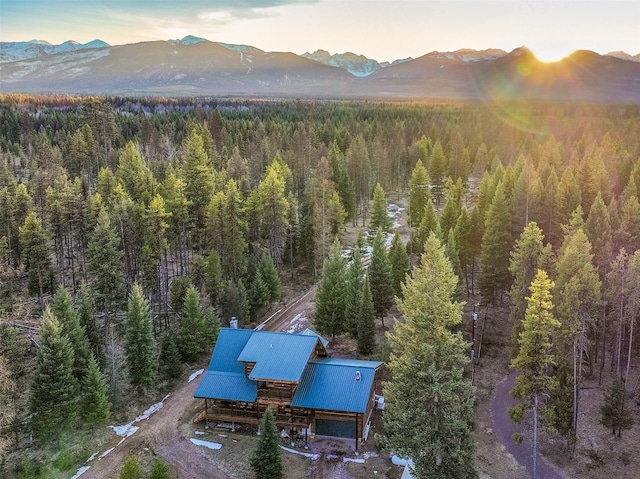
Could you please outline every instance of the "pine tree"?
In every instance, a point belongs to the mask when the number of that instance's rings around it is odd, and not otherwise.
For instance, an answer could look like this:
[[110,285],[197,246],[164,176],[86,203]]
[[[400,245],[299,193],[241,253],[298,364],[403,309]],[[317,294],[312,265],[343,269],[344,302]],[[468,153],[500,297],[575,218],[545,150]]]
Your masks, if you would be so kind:
[[392,225],[392,221],[388,214],[385,193],[379,182],[375,187],[373,193],[373,197],[372,210],[370,218],[369,229],[371,233],[375,233],[379,228],[385,233],[390,232]]
[[357,338],[358,332],[358,320],[360,312],[363,287],[365,271],[362,262],[362,256],[359,247],[355,247],[351,261],[348,265],[345,275],[345,312],[346,330],[353,338]]
[[41,221],[35,212],[30,212],[26,217],[23,224],[19,227],[20,241],[20,248],[25,260],[25,265],[29,275],[29,292],[33,294],[38,294],[41,298],[45,293],[52,292],[54,284],[53,270],[50,262],[47,241],[48,241],[47,234],[42,225]]
[[315,304],[314,325],[321,334],[331,335],[333,339],[337,335],[341,334],[346,331],[345,310],[345,280],[346,276],[344,260],[341,255],[340,244],[336,241],[332,246],[329,256],[324,261],[321,279],[315,297]]
[[272,412],[271,408],[267,408],[261,421],[260,430],[261,436],[257,447],[250,460],[250,466],[257,479],[281,479],[283,475],[283,468],[280,445],[280,440],[275,421],[274,413]]
[[406,249],[400,238],[399,234],[396,232],[392,241],[389,252],[389,260],[391,268],[391,275],[393,283],[394,295],[401,298],[402,292],[401,285],[405,282],[406,276],[409,272],[409,258],[407,254]]
[[106,380],[100,369],[96,359],[92,356],[89,361],[88,368],[82,384],[82,395],[80,405],[80,415],[84,422],[90,425],[99,425],[104,423],[111,415],[111,406],[107,398],[107,391]]
[[259,266],[262,279],[268,287],[269,293],[269,300],[272,302],[280,300],[282,295],[280,276],[273,260],[270,255],[264,255]]
[[149,479],[171,479],[170,469],[166,462],[161,459],[156,459],[153,464],[149,477]]
[[72,346],[74,355],[73,375],[79,382],[85,377],[91,356],[89,343],[84,329],[80,324],[77,312],[74,310],[71,296],[64,286],[60,283],[53,298],[52,311],[54,315],[59,322],[62,329],[62,334],[67,336]]
[[208,307],[204,313],[204,337],[206,344],[208,348],[213,349],[215,346],[219,333],[221,325],[220,319],[218,315],[213,307]]
[[513,241],[510,231],[511,220],[508,201],[505,195],[504,183],[500,182],[487,213],[484,234],[482,240],[482,250],[481,254],[482,276],[480,286],[483,298],[488,302],[494,302],[496,295],[506,290],[509,286],[510,280],[509,267],[509,254]]
[[368,275],[376,314],[380,319],[384,330],[384,316],[389,309],[393,305],[394,297],[393,280],[391,274],[391,267],[389,262],[382,232],[378,230],[373,242],[371,258]]
[[601,417],[600,422],[602,425],[611,429],[613,434],[620,438],[622,430],[630,429],[634,422],[632,412],[627,408],[625,408],[626,396],[625,384],[620,378],[615,377],[605,394],[601,408]]
[[469,361],[465,352],[468,346],[462,339],[461,334],[452,330],[458,329],[462,319],[462,303],[451,301],[457,282],[440,242],[433,233],[427,241],[420,267],[415,269],[403,288],[404,296],[397,304],[405,319],[404,323],[396,322],[393,333],[387,333],[392,349],[390,368],[392,378],[384,387],[385,402],[384,420],[389,445],[396,453],[413,459],[415,477],[430,477],[446,479],[478,478],[474,463],[474,445],[472,433],[474,389],[463,377],[463,365]]
[[[513,283],[509,293],[511,301],[510,318],[512,325],[512,337],[516,342],[519,335],[522,330],[522,324],[527,306],[527,298],[530,293],[530,286],[535,277],[537,271],[540,266],[541,257],[543,253],[543,235],[542,231],[535,222],[530,222],[525,228],[517,241],[511,254],[509,270],[513,276]],[[517,355],[517,346],[514,351]]]
[[183,311],[181,321],[180,331],[178,339],[178,343],[181,357],[185,361],[193,361],[204,352],[206,346],[205,325],[203,312],[198,291],[195,287],[191,286],[186,291]]
[[[11,425],[16,415],[16,407],[15,402],[12,397],[17,389],[9,367],[8,362],[4,355],[0,355],[0,407],[2,412],[0,415],[0,427],[2,430]],[[11,440],[4,434],[0,434],[0,462],[2,464],[11,444]]]
[[556,364],[552,347],[552,337],[555,331],[561,325],[551,312],[553,307],[551,292],[554,285],[544,270],[538,270],[534,280],[530,286],[531,296],[527,298],[527,306],[522,331],[519,335],[519,352],[510,365],[520,373],[511,391],[512,396],[526,400],[525,408],[532,407],[533,411],[534,478],[536,469],[537,453],[537,439],[538,411],[540,396],[551,392],[554,388],[554,378],[548,374],[552,367]]
[[73,375],[73,350],[69,339],[62,334],[62,327],[48,307],[44,312],[36,369],[31,390],[31,397],[30,408],[33,415],[32,421],[33,429],[38,436],[44,439],[50,439],[57,438],[71,427],[77,414],[76,396],[78,389],[78,384]]
[[358,354],[365,356],[374,352],[376,343],[375,338],[375,313],[369,281],[366,278],[362,287],[362,291],[359,312],[357,320],[357,342]]
[[447,158],[446,158],[439,140],[437,140],[433,148],[431,156],[429,173],[431,178],[433,195],[437,204],[439,205],[442,199],[444,192],[445,180],[445,176],[447,169]]
[[128,313],[125,325],[125,352],[130,382],[140,390],[143,387],[153,385],[157,376],[158,362],[155,350],[155,343],[148,302],[143,296],[141,287],[136,284],[132,289],[128,303]]
[[171,379],[177,379],[182,373],[182,366],[175,333],[171,329],[168,330],[163,338],[161,345],[161,350],[159,358],[159,366],[162,376]]
[[430,180],[425,167],[419,158],[412,172],[409,182],[409,226],[412,228],[418,228],[422,220],[426,205],[431,202],[431,196],[429,188]]
[[90,280],[90,285],[99,310],[108,312],[117,309],[123,301],[125,296],[124,280],[121,261],[123,253],[119,248],[119,239],[111,225],[107,211],[103,207],[99,214],[97,224],[87,248],[87,260],[86,265]]
[[252,320],[257,319],[262,309],[268,306],[270,298],[271,292],[268,285],[263,278],[260,269],[256,273],[252,283],[249,297],[250,313]]
[[413,229],[411,235],[411,248],[412,254],[421,255],[424,250],[424,245],[431,233],[437,230],[438,226],[438,221],[434,207],[432,202],[428,202],[423,213],[421,221],[417,229]]
[[92,298],[90,294],[89,289],[86,283],[82,281],[76,302],[78,319],[81,326],[84,330],[88,341],[89,341],[90,350],[94,357],[98,362],[98,364],[103,364],[104,360],[104,335],[99,329],[94,317],[94,308]]
[[134,456],[128,456],[124,463],[122,468],[120,472],[119,479],[142,479],[142,473],[139,464]]
[[208,256],[207,260],[205,276],[205,290],[209,297],[210,302],[212,306],[216,306],[218,302],[220,294],[220,288],[222,279],[220,258],[216,250],[211,250]]

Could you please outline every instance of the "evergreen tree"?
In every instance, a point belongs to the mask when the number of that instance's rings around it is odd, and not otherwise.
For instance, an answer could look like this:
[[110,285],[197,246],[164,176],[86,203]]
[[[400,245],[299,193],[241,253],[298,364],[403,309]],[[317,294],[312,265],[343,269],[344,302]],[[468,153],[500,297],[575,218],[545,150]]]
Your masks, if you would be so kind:
[[345,275],[345,312],[346,330],[353,338],[357,338],[358,334],[358,320],[360,313],[363,287],[365,272],[362,262],[362,256],[359,247],[355,246],[352,259],[347,268]]
[[[517,241],[511,254],[509,270],[514,278],[509,294],[511,301],[510,318],[512,325],[512,338],[517,341],[518,336],[522,330],[522,322],[524,319],[527,306],[527,302],[526,298],[530,295],[530,286],[535,277],[537,271],[540,266],[540,260],[543,253],[543,235],[542,231],[535,222],[530,222],[525,228]],[[517,347],[515,347],[515,352],[517,355]]]
[[424,245],[431,233],[437,230],[438,226],[438,221],[433,203],[429,201],[426,205],[422,217],[421,221],[417,230],[412,230],[411,239],[411,250],[413,254],[421,255],[424,251]]
[[111,406],[107,398],[107,391],[106,380],[100,369],[96,359],[92,356],[89,361],[88,368],[83,381],[82,390],[82,395],[80,405],[80,415],[84,422],[91,425],[99,425],[104,423],[111,415]]
[[139,464],[134,456],[128,456],[124,463],[122,468],[120,472],[119,479],[142,479],[142,473]]
[[385,193],[379,182],[375,187],[373,193],[373,197],[372,210],[370,218],[369,229],[371,233],[375,233],[379,229],[386,233],[390,231],[392,226],[392,221],[388,214]]
[[90,285],[99,310],[108,312],[117,309],[125,298],[125,287],[121,261],[123,253],[119,248],[119,239],[111,225],[109,217],[104,207],[99,214],[97,224],[87,248],[87,260],[86,265],[90,280]]
[[365,356],[374,352],[376,343],[375,338],[375,313],[369,281],[366,278],[362,287],[362,291],[359,312],[357,320],[357,342],[358,354]]
[[216,306],[220,295],[220,288],[222,279],[220,258],[216,250],[211,250],[207,260],[205,275],[205,290],[209,297],[210,302],[212,306]]
[[600,422],[602,425],[611,429],[613,434],[620,438],[622,430],[630,429],[634,423],[633,416],[630,410],[625,407],[626,397],[625,383],[620,378],[615,377],[605,394],[601,408],[601,417]]
[[260,426],[260,432],[261,436],[257,447],[250,460],[250,466],[257,479],[281,479],[283,475],[283,468],[280,445],[280,438],[277,429],[274,414],[270,408],[267,408],[262,418]]
[[153,464],[149,477],[149,479],[171,479],[170,469],[166,462],[161,459],[156,459]]
[[198,290],[191,285],[186,292],[178,342],[181,357],[185,361],[193,361],[204,352],[206,346],[205,327],[204,316]]
[[482,240],[482,249],[481,256],[482,276],[480,286],[483,298],[488,302],[494,302],[496,295],[506,290],[509,286],[510,280],[509,267],[509,253],[511,249],[513,240],[510,230],[511,221],[508,201],[505,195],[504,183],[500,182],[487,213],[484,234]]
[[157,376],[158,362],[155,350],[155,343],[148,302],[143,296],[141,287],[135,284],[129,297],[128,304],[128,313],[125,325],[125,352],[130,382],[140,390],[143,387],[153,385]]
[[241,279],[236,282],[229,282],[226,289],[221,306],[223,317],[225,322],[232,317],[236,317],[240,324],[244,324],[249,320],[250,308],[247,291],[242,280]]
[[554,285],[544,270],[538,270],[534,280],[530,286],[531,296],[527,298],[527,306],[522,331],[519,335],[519,352],[510,365],[520,373],[511,391],[511,395],[526,400],[526,407],[533,407],[533,444],[534,478],[536,469],[537,453],[537,439],[538,411],[540,396],[552,392],[554,378],[548,374],[555,363],[551,341],[554,331],[561,325],[551,312],[553,307],[551,292]]
[[164,336],[161,345],[161,350],[159,358],[159,365],[161,373],[164,377],[171,379],[177,379],[182,373],[182,366],[180,358],[180,354],[174,332],[170,328]]
[[260,314],[263,308],[266,308],[269,304],[271,292],[269,286],[263,278],[260,270],[258,270],[255,275],[252,283],[249,297],[250,313],[252,320],[255,320]]
[[78,389],[78,384],[73,375],[73,349],[68,338],[62,334],[62,327],[48,307],[44,313],[36,368],[31,389],[31,395],[30,408],[33,415],[32,420],[33,429],[38,436],[44,439],[50,439],[57,438],[71,427],[77,414],[76,396]]
[[431,196],[429,188],[430,180],[425,167],[419,158],[412,172],[409,182],[409,226],[412,228],[418,228],[422,220],[426,205],[431,202]]
[[84,329],[80,324],[78,315],[74,309],[71,296],[64,286],[61,283],[58,287],[54,296],[51,308],[54,315],[59,322],[62,329],[62,334],[67,336],[72,346],[74,355],[73,375],[79,382],[85,377],[91,356],[89,343]]
[[187,292],[189,288],[193,287],[191,278],[187,276],[177,276],[172,280],[170,287],[170,306],[174,312],[179,313],[183,311]]
[[315,304],[314,325],[321,334],[331,335],[333,339],[337,335],[341,334],[346,331],[345,316],[345,280],[346,276],[345,269],[345,262],[341,255],[340,244],[336,241],[332,246],[329,256],[325,260],[323,265],[322,276],[315,297]]
[[204,313],[204,334],[205,344],[212,349],[214,348],[218,337],[221,325],[219,317],[213,307],[208,307]]
[[82,281],[76,302],[78,320],[86,335],[89,344],[90,350],[99,365],[104,363],[104,335],[99,329],[94,317],[94,310],[93,301],[86,283]]
[[447,159],[442,148],[440,141],[436,140],[431,154],[429,174],[431,178],[433,195],[437,204],[439,205],[442,199],[444,192],[445,181],[446,177],[445,176],[447,169]]
[[389,309],[393,305],[394,295],[393,280],[391,274],[391,267],[389,262],[382,232],[379,229],[373,241],[371,260],[369,267],[368,278],[370,285],[376,314],[380,319],[384,330],[384,316]]
[[280,300],[282,295],[281,288],[281,280],[277,269],[273,260],[270,255],[265,255],[262,259],[259,267],[262,278],[269,290],[269,300],[272,302]]
[[384,420],[389,445],[396,453],[413,459],[415,476],[448,479],[478,478],[474,463],[474,445],[472,433],[474,389],[463,377],[463,366],[469,361],[465,352],[468,346],[462,339],[461,333],[451,331],[458,328],[462,320],[462,303],[452,301],[457,281],[440,242],[433,233],[427,241],[420,268],[415,269],[403,288],[405,297],[398,301],[398,307],[405,319],[404,323],[396,322],[393,333],[387,333],[392,349],[389,367],[393,378],[384,387],[385,403]]
[[29,292],[32,294],[38,294],[41,298],[46,293],[53,291],[54,281],[53,271],[49,257],[47,233],[42,226],[41,221],[35,212],[30,212],[26,217],[23,224],[19,227],[20,241],[20,249],[24,257],[26,268],[29,274]]
[[403,284],[409,271],[410,264],[406,249],[400,238],[399,234],[396,232],[392,241],[389,252],[389,260],[391,268],[391,275],[393,283],[394,295],[401,298],[402,292],[401,284]]

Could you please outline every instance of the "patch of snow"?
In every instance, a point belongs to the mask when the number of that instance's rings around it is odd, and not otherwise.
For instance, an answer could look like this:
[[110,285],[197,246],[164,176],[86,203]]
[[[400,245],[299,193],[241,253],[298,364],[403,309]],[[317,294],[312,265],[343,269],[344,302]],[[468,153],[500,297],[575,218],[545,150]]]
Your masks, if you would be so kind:
[[223,434],[218,434],[219,437],[227,438],[228,436],[229,435]]
[[345,458],[347,457],[343,458],[343,463],[347,463],[351,462],[360,464],[364,464],[365,463],[365,459],[357,458],[358,459],[350,458]]
[[368,451],[363,454],[363,458],[366,459],[377,457],[378,457],[378,454],[374,451]]
[[134,434],[139,428],[140,427],[135,426],[131,423],[121,426],[109,426],[115,433],[115,434],[124,438],[128,437]]
[[296,331],[300,329],[299,324],[303,321],[307,319],[302,313],[299,313],[291,320],[289,328],[286,332],[290,334],[297,332]]
[[240,45],[232,44],[220,43],[221,46],[229,50],[242,52],[248,48],[247,45]]
[[403,458],[398,456],[394,454],[392,457],[392,464],[403,467],[407,465],[411,459],[407,458]]
[[103,458],[107,456],[107,455],[115,449],[115,447],[108,449],[102,453],[99,457],[99,458]]
[[98,452],[96,452],[92,454],[86,461],[87,463],[92,461],[98,454]]
[[171,394],[167,394],[160,402],[156,403],[151,406],[140,415],[133,420],[129,423],[121,426],[107,426],[110,428],[118,435],[124,438],[128,437],[135,433],[139,428],[139,427],[133,425],[136,423],[149,418],[153,414],[162,408],[164,402]]
[[447,53],[443,56],[446,58],[450,60],[454,60],[456,58],[453,54],[449,53]]
[[282,449],[288,452],[304,456],[305,457],[309,458],[314,461],[319,459],[320,455],[319,454],[309,453],[299,451],[282,446],[280,446],[281,448]]
[[203,431],[196,430],[195,433],[197,435],[203,435],[208,434],[207,432]]
[[85,472],[90,469],[90,466],[81,466],[71,478],[72,479],[77,479]]
[[199,376],[204,372],[204,369],[199,369],[190,375],[188,379],[188,382],[190,382],[197,378]]
[[214,450],[218,450],[221,449],[222,445],[218,443],[215,443],[192,438],[189,440],[194,444],[200,446],[206,447],[206,448]]
[[327,454],[326,459],[330,460],[334,459],[338,459],[336,458],[340,457],[334,454]]

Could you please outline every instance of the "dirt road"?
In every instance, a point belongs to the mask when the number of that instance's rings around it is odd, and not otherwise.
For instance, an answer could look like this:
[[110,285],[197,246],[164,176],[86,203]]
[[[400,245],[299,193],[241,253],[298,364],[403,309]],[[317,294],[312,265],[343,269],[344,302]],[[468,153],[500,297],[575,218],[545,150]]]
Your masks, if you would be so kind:
[[[533,477],[533,445],[527,433],[523,433],[523,426],[515,423],[508,416],[508,409],[515,406],[518,401],[510,396],[509,392],[513,386],[517,373],[513,372],[502,380],[496,387],[491,402],[491,414],[493,422],[493,428],[496,435],[499,440],[510,454],[521,464],[526,468],[529,474]],[[542,456],[538,456],[536,471],[536,479],[565,479],[565,476],[560,473],[552,466],[543,460]],[[524,438],[520,445],[515,443],[512,436],[515,433],[522,433]]]

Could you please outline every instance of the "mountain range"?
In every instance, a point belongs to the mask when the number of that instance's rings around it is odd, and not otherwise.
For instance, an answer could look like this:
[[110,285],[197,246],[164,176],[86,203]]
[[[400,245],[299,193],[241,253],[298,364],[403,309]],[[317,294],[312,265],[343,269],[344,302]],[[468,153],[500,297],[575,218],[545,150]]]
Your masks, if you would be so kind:
[[26,42],[0,42],[0,92],[136,95],[279,97],[283,98],[472,99],[482,100],[535,99],[559,101],[622,102],[640,103],[640,55],[632,56],[620,51],[604,55],[584,50],[575,52],[557,63],[542,63],[525,46],[509,52],[497,49],[479,51],[467,49],[450,52],[432,52],[419,57],[383,62],[348,52],[333,55],[323,49],[301,55],[283,52],[266,52],[252,46],[213,42],[192,35],[181,39],[112,46],[98,39],[83,45],[72,41],[57,45],[38,40]]

